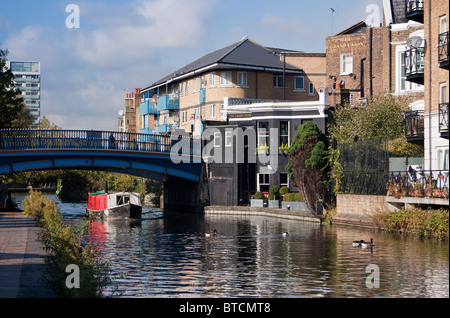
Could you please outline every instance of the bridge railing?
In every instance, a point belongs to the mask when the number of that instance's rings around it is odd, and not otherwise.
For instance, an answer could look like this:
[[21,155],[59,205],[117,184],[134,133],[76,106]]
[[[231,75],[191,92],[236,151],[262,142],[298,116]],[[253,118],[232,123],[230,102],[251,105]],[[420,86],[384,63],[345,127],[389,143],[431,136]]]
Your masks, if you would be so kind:
[[170,137],[166,135],[103,131],[89,130],[31,130],[14,129],[10,130],[0,130],[0,149],[5,150],[46,149],[104,149],[126,151],[134,151],[155,152],[170,153],[172,144]]

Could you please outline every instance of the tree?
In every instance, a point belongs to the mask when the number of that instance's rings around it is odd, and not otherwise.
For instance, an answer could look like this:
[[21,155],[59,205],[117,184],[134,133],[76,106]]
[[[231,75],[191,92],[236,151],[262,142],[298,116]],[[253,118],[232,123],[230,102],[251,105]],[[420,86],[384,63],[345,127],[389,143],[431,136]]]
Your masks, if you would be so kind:
[[0,125],[0,129],[9,128],[28,128],[31,124],[31,117],[29,109],[25,105],[20,90],[15,89],[14,80],[14,76],[11,70],[6,68],[6,58],[9,51],[0,49]]
[[311,211],[315,211],[315,205],[317,201],[325,201],[327,192],[327,172],[325,171],[327,168],[327,138],[319,129],[316,124],[309,122],[300,126],[295,136],[289,149],[289,162],[286,168],[290,178],[298,189],[305,202]]
[[[397,153],[401,151],[410,156],[418,156],[423,155],[423,147],[408,144],[405,137],[405,122],[404,113],[410,110],[406,97],[397,97],[389,94],[372,96],[364,107],[354,107],[348,104],[345,104],[336,108],[333,114],[334,122],[328,127],[331,138],[335,138],[338,143],[346,143],[353,142],[356,135],[359,140],[368,140],[384,138],[388,138],[390,142],[388,151]],[[395,143],[391,142],[395,140]]]

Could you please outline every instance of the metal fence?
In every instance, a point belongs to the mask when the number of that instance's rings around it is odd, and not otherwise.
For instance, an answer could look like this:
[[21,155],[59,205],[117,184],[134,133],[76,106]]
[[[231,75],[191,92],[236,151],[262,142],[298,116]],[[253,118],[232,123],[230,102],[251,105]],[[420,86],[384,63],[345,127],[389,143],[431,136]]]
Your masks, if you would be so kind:
[[341,156],[340,161],[342,168],[342,177],[340,189],[341,193],[353,194],[376,195],[386,195],[386,184],[389,178],[389,155],[387,149],[387,139],[376,139],[378,140],[360,141],[352,143],[341,144],[339,147]]
[[387,186],[387,195],[399,198],[402,197],[412,197],[435,198],[449,198],[449,170],[416,171],[411,169],[408,171],[399,171],[391,172]]
[[141,151],[170,153],[173,142],[168,135],[148,134],[87,130],[29,130],[14,129],[10,130],[0,130],[0,149],[4,150],[43,149],[105,149],[127,151]]

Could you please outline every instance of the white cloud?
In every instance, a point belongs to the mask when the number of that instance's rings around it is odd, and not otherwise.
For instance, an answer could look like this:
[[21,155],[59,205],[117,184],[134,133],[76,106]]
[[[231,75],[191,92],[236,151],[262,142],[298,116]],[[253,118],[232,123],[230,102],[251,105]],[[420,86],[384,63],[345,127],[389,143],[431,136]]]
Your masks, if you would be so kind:
[[[104,19],[105,25],[90,32],[82,32],[77,39],[76,47],[77,52],[84,61],[95,65],[106,66],[116,63],[125,63],[131,60],[143,60],[153,58],[155,50],[192,48],[198,45],[207,28],[206,21],[210,17],[210,13],[214,6],[215,1],[207,0],[165,0],[145,1],[141,0],[131,4],[128,11],[122,13],[130,18],[123,17],[120,19],[131,20],[132,16],[137,22],[123,25],[113,25],[109,19]],[[88,14],[97,10],[87,10]],[[110,16],[107,11],[105,15]]]
[[119,4],[92,2],[79,2],[81,22],[81,29],[55,29],[39,26],[27,26],[17,32],[11,33],[2,46],[10,51],[9,59],[37,60],[41,62],[41,114],[62,128],[71,129],[94,129],[117,130],[117,113],[124,105],[124,89],[131,91],[136,87],[145,87],[181,65],[183,61],[176,60],[177,65],[170,65],[169,59],[187,49],[199,46],[205,34],[207,24],[217,0],[137,0],[131,3]]

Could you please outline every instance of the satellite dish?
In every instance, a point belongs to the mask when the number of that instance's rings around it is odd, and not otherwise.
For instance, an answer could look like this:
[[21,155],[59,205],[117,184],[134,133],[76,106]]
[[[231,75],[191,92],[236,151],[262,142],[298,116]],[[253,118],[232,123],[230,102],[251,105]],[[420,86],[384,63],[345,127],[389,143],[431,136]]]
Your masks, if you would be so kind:
[[413,36],[407,39],[407,45],[412,48],[418,48],[422,46],[423,42],[423,38],[419,36]]

